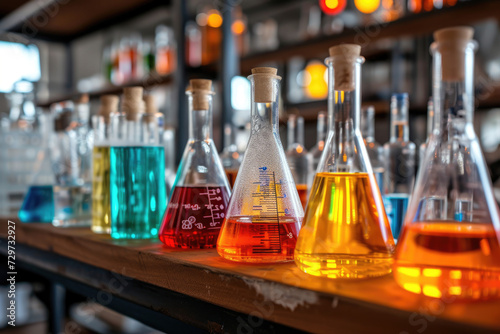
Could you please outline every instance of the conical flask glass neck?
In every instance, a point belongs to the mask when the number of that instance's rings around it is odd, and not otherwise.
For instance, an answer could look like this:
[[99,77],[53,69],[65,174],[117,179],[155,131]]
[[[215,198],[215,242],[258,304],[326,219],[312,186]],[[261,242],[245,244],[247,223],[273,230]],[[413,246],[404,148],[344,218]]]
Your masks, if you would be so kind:
[[393,142],[398,141],[405,142],[409,141],[408,111],[409,108],[408,95],[405,93],[401,94],[394,94],[391,99],[391,126],[390,141]]
[[449,54],[448,46],[444,43],[434,42],[431,47],[431,52],[433,56],[433,90],[434,120],[435,128],[439,130],[442,140],[447,140],[458,132],[463,132],[466,123],[472,124],[474,104],[474,80],[473,76],[474,66],[474,53],[477,47],[476,41],[471,41],[458,48],[453,49],[454,65],[456,65],[453,71],[449,71],[449,65],[447,65]]
[[208,93],[204,95],[204,99],[206,99],[204,108],[195,108],[193,93],[187,92],[188,97],[189,117],[189,141],[208,141],[212,139],[213,133],[212,110],[212,95]]
[[257,74],[248,76],[251,82],[251,115],[252,121],[251,136],[262,130],[269,130],[278,134],[279,96],[279,78],[266,78],[267,82],[270,87],[265,87],[270,90],[263,92],[261,86],[256,84],[256,80],[260,79]]

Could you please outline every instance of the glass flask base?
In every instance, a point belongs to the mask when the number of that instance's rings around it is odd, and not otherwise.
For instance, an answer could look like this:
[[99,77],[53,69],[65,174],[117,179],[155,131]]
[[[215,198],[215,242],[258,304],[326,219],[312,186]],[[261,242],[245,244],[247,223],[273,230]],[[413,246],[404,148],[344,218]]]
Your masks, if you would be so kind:
[[406,290],[431,297],[440,298],[452,297],[456,299],[467,300],[487,299],[500,297],[500,247],[496,232],[491,224],[479,223],[462,223],[442,221],[438,222],[412,223],[406,226],[401,239],[402,247],[397,253],[394,268],[394,276],[398,284]]
[[220,256],[231,261],[255,263],[266,263],[285,262],[292,261],[300,222],[292,218],[280,218],[279,222],[272,222],[252,221],[252,217],[233,217],[224,221],[224,227],[217,243],[217,250]]
[[88,227],[92,224],[91,223],[90,217],[84,218],[79,218],[72,218],[62,219],[56,218],[52,221],[52,225],[56,227]]
[[[128,232],[124,231],[117,232],[112,230],[110,234],[113,239],[153,239],[157,237],[158,231],[155,229],[150,232],[143,232],[136,231],[138,230]],[[135,224],[131,223],[126,224],[129,226],[133,226]]]
[[392,269],[393,258],[389,255],[385,257],[375,256],[371,257],[367,255],[337,254],[310,254],[295,252],[295,262],[300,269],[306,273],[315,276],[331,278],[360,278],[358,279],[382,276],[390,273]]
[[18,213],[19,218],[23,223],[36,222],[51,223],[54,217],[53,189],[52,185],[45,185],[41,186],[30,186],[24,200],[21,208]]
[[94,225],[94,223],[93,221],[91,228],[92,232],[98,234],[110,234],[111,232],[111,228],[109,227],[98,226]]

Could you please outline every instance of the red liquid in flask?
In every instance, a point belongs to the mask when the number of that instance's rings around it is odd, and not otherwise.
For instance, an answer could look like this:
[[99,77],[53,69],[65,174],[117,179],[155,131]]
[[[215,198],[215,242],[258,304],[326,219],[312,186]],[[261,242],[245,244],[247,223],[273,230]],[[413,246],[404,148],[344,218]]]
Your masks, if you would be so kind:
[[292,261],[299,228],[301,223],[294,218],[284,217],[279,217],[279,223],[271,221],[267,222],[260,219],[252,221],[252,217],[232,217],[224,222],[225,225],[223,234],[220,235],[218,251],[221,256],[227,259],[240,262],[252,262],[256,263],[277,262]]
[[210,186],[202,187],[198,186],[188,187],[177,186],[174,190],[163,220],[159,235],[160,240],[167,246],[178,248],[215,248],[222,223],[224,219],[229,198],[228,190],[224,187],[218,186]]

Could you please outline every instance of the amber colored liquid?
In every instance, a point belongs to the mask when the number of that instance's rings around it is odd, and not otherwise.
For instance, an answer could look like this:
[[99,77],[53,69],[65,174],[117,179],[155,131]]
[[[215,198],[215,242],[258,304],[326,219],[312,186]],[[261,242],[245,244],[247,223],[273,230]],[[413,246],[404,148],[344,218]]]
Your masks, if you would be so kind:
[[110,189],[110,148],[105,146],[103,147],[95,146],[93,150],[93,167],[92,190],[92,223],[91,228],[94,233],[104,233],[109,234],[111,230]]
[[394,276],[399,285],[409,291],[437,298],[470,300],[494,298],[500,297],[500,247],[497,235],[492,225],[481,223],[460,223],[443,221],[441,222],[418,222],[405,226],[397,251],[394,266]]
[[159,234],[159,238],[166,246],[186,249],[195,248],[214,248],[224,219],[229,199],[228,191],[225,187],[215,186],[201,186],[183,187],[179,186],[174,188],[171,199],[167,207]]
[[297,184],[296,186],[299,197],[303,207],[305,210],[307,203],[308,191],[307,186],[306,184]]
[[360,278],[381,276],[391,272],[393,251],[395,247],[388,220],[384,210],[380,193],[374,178],[372,183],[367,173],[318,173],[315,178],[306,211],[303,226],[300,232],[295,253],[295,261],[299,268],[308,274],[332,278]]
[[228,179],[229,183],[232,189],[234,186],[234,185],[238,172],[238,170],[225,170],[226,175]]
[[165,47],[157,51],[156,58],[156,69],[157,73],[161,75],[165,75],[171,73],[175,70],[176,66],[176,59],[175,50],[170,47]]
[[224,221],[224,227],[219,237],[217,244],[217,250],[220,256],[229,260],[241,262],[266,263],[292,261],[294,249],[296,244],[298,231],[300,227],[300,221],[294,218],[284,217],[279,217],[279,222],[273,221],[266,222],[258,219],[246,216],[232,217]]

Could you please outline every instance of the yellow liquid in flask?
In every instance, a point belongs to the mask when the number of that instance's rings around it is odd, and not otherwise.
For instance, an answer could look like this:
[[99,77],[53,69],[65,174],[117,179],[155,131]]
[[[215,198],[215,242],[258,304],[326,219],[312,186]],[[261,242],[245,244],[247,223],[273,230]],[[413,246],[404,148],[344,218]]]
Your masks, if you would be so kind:
[[92,191],[92,224],[91,228],[93,232],[110,234],[110,224],[110,158],[109,153],[111,149],[107,146],[96,146],[93,150],[93,168]]
[[390,273],[393,260],[393,254],[395,247],[388,220],[384,211],[381,196],[375,182],[372,184],[367,173],[318,173],[315,178],[304,218],[304,225],[300,232],[295,252],[295,261],[299,268],[310,275],[334,278],[361,278],[381,276]]

